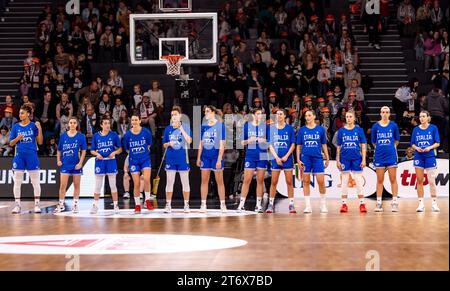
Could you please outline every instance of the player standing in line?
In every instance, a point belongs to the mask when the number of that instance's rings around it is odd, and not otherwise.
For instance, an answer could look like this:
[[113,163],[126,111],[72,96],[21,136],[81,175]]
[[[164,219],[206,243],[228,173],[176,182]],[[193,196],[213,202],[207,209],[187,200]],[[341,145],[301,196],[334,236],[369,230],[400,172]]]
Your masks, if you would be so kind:
[[246,147],[246,152],[244,170],[244,179],[241,191],[240,203],[237,209],[239,211],[243,211],[245,210],[244,206],[249,189],[255,170],[256,170],[256,175],[257,185],[256,189],[257,199],[255,212],[261,213],[263,212],[262,203],[264,188],[264,178],[268,162],[267,160],[268,156],[267,149],[268,145],[267,140],[267,127],[263,115],[262,109],[256,109],[252,112],[253,121],[244,123],[243,136],[241,144]]
[[211,105],[206,105],[204,109],[206,123],[202,123],[201,130],[201,139],[199,146],[196,165],[201,168],[201,203],[200,212],[206,213],[207,209],[206,201],[207,197],[211,169],[213,171],[217,185],[220,202],[220,208],[223,213],[227,212],[225,201],[225,190],[223,176],[224,161],[223,156],[225,148],[226,132],[224,123],[217,119],[222,117],[222,112]]
[[96,157],[95,162],[95,173],[96,181],[94,193],[94,201],[90,213],[93,214],[97,214],[98,210],[98,203],[100,196],[101,187],[102,187],[105,175],[107,175],[113,199],[114,211],[117,215],[119,213],[118,196],[116,182],[117,166],[116,155],[118,155],[122,152],[121,143],[119,135],[111,130],[111,120],[107,117],[103,117],[100,125],[102,130],[94,134],[91,146],[91,154]]
[[297,161],[304,172],[302,176],[305,199],[305,206],[304,213],[312,213],[312,210],[310,200],[310,183],[311,175],[314,174],[317,180],[319,186],[320,200],[320,213],[327,213],[328,211],[326,203],[326,191],[324,179],[324,172],[329,163],[329,159],[326,134],[325,129],[321,126],[317,125],[315,121],[316,117],[314,110],[306,110],[305,115],[306,125],[300,128],[297,134]]
[[53,213],[59,213],[65,211],[64,201],[69,177],[72,176],[74,188],[72,213],[78,213],[78,202],[80,194],[80,182],[83,171],[82,169],[84,160],[86,155],[87,146],[86,137],[82,133],[78,132],[78,121],[76,117],[71,117],[68,124],[69,130],[62,134],[58,143],[57,160],[57,165],[61,167],[60,172],[59,202]]
[[436,126],[429,123],[431,118],[428,111],[421,111],[419,117],[420,121],[420,125],[416,126],[413,131],[411,137],[411,147],[415,150],[414,157],[414,164],[417,181],[417,192],[419,201],[419,205],[416,212],[425,212],[424,199],[424,170],[426,170],[430,187],[430,192],[432,199],[432,203],[431,207],[433,212],[439,212],[440,210],[437,203],[436,182],[435,183],[437,166],[436,157],[436,150],[440,144],[440,139],[438,129]]
[[192,143],[192,135],[188,124],[182,124],[181,120],[182,114],[182,109],[178,106],[174,106],[171,111],[171,124],[165,128],[163,139],[163,145],[166,150],[166,167],[165,165],[167,179],[166,188],[166,206],[164,212],[169,214],[171,211],[171,202],[173,194],[173,189],[177,171],[179,173],[182,185],[184,202],[184,213],[190,213],[189,200],[190,192],[189,175],[190,165],[189,167],[188,145]]
[[348,111],[346,114],[346,122],[345,126],[338,130],[337,137],[337,157],[336,155],[337,167],[341,170],[342,176],[341,188],[342,192],[342,205],[340,211],[342,213],[348,212],[347,200],[348,196],[348,184],[350,176],[350,172],[353,172],[355,177],[357,192],[360,204],[359,209],[362,214],[367,212],[364,201],[364,193],[363,187],[364,181],[362,173],[363,169],[366,165],[366,138],[364,132],[361,127],[355,125],[355,115],[354,111]]
[[16,146],[12,169],[14,173],[14,187],[13,189],[15,201],[15,205],[11,212],[14,214],[21,214],[21,205],[20,201],[21,195],[21,187],[23,180],[24,173],[26,170],[29,174],[31,182],[33,186],[35,203],[34,209],[34,213],[41,213],[40,205],[41,187],[40,188],[39,173],[40,163],[38,158],[37,149],[37,144],[41,145],[43,142],[42,128],[39,122],[31,122],[30,119],[33,109],[28,105],[23,105],[19,112],[19,116],[20,122],[13,125],[10,135],[10,146],[12,147]]
[[150,148],[152,144],[152,135],[150,130],[142,127],[139,113],[134,113],[131,118],[131,128],[126,133],[123,138],[123,149],[129,151],[129,162],[130,172],[132,176],[134,186],[135,214],[141,214],[140,187],[140,173],[142,172],[144,181],[145,203],[148,210],[154,210],[150,200],[150,189],[151,167]]
[[272,213],[275,211],[274,204],[276,189],[281,171],[284,171],[289,201],[289,213],[296,213],[294,202],[293,177],[293,161],[292,154],[295,149],[295,131],[293,127],[286,123],[286,111],[283,109],[277,109],[276,114],[277,123],[270,127],[268,135],[269,149],[273,157],[271,162],[272,166],[272,175],[271,179],[269,204],[265,213]]
[[383,186],[385,173],[386,169],[387,169],[391,185],[391,189],[393,196],[392,205],[392,212],[399,212],[398,197],[398,187],[396,175],[397,173],[398,158],[397,153],[397,148],[400,139],[400,135],[398,127],[396,123],[389,120],[390,114],[390,107],[384,106],[380,109],[381,120],[373,125],[371,133],[371,141],[375,148],[374,159],[373,163],[376,169],[377,179],[377,187],[376,191],[377,197],[377,202],[375,212],[383,212],[382,201]]

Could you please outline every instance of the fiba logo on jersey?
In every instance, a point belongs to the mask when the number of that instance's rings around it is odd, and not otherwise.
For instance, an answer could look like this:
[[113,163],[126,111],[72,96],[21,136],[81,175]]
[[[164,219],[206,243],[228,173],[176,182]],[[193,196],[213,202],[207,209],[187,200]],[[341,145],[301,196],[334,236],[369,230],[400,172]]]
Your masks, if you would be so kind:
[[65,8],[68,15],[79,14],[80,14],[80,0],[71,0],[69,1],[68,1]]
[[421,162],[419,160],[415,160],[414,163],[416,165],[417,165]]
[[250,165],[249,161],[248,163],[247,161],[245,164],[245,167],[249,167]]
[[131,172],[135,171],[136,169],[136,167],[134,165],[130,167]]
[[100,173],[100,167],[96,167],[95,170],[95,171],[97,174]]

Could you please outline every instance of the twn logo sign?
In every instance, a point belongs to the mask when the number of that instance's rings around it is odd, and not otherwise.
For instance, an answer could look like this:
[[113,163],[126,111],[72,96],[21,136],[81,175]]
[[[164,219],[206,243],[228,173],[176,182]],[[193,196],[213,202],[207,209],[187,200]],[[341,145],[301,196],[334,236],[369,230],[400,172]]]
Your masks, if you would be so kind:
[[66,7],[66,13],[70,15],[76,14],[80,14],[80,0],[71,0],[67,2]]
[[373,14],[380,14],[380,0],[369,0],[366,2],[365,9],[366,13],[370,15]]

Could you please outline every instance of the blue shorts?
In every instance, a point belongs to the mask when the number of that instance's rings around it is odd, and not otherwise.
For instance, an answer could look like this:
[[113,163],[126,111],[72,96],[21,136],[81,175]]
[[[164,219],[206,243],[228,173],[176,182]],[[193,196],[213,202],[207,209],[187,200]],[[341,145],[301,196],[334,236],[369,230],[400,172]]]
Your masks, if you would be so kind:
[[266,160],[256,160],[258,161],[248,160],[246,158],[244,166],[245,171],[246,170],[256,170],[254,169],[262,170],[266,170],[267,168],[268,161]]
[[64,163],[61,167],[60,172],[61,174],[74,175],[82,175],[83,173],[83,169],[81,168],[77,170],[75,168],[76,165],[64,165]]
[[362,160],[362,158],[360,158],[352,160],[348,160],[344,159],[341,156],[340,162],[342,165],[341,173],[342,172],[361,172],[363,171],[361,167],[360,167]]
[[383,169],[388,168],[396,168],[398,165],[397,161],[381,162],[375,161],[375,159],[373,163],[375,167],[375,168],[379,169],[379,168]]
[[415,168],[430,169],[436,169],[437,167],[436,157],[424,157],[416,155],[414,157],[414,166]]
[[38,158],[37,154],[22,154],[16,153],[16,154],[13,159],[13,165],[12,169],[15,171],[23,171],[27,170],[28,171],[35,171],[40,169],[40,162]]
[[309,156],[301,154],[300,160],[304,165],[304,173],[307,174],[323,174],[325,170],[324,167],[324,161],[322,157],[317,157]]
[[287,161],[283,162],[283,165],[281,166],[277,164],[276,160],[272,160],[271,163],[272,164],[271,167],[272,171],[290,170],[293,170],[293,161],[292,154],[288,159]]
[[118,172],[117,163],[116,159],[100,160],[96,159],[95,162],[95,174],[98,175],[116,174]]
[[131,174],[136,173],[140,173],[142,170],[147,169],[151,169],[151,160],[150,158],[143,160],[138,160],[130,158],[129,159],[129,166],[130,172]]
[[185,163],[179,164],[174,164],[166,163],[165,168],[166,171],[175,171],[179,172],[188,171],[190,170],[190,168],[189,164]]
[[224,163],[223,158],[221,162],[221,167],[220,169],[216,169],[217,158],[211,158],[201,157],[201,164],[200,169],[203,170],[211,170],[216,171],[225,169],[224,168]]

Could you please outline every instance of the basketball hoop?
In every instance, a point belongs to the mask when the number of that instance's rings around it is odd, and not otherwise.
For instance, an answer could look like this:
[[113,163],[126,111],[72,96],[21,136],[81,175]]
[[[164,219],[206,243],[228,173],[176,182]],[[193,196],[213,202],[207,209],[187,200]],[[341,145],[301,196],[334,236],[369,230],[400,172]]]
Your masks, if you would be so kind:
[[160,58],[166,62],[167,70],[167,75],[176,76],[180,75],[181,66],[181,62],[180,61],[185,58],[185,56],[177,55],[165,55]]

